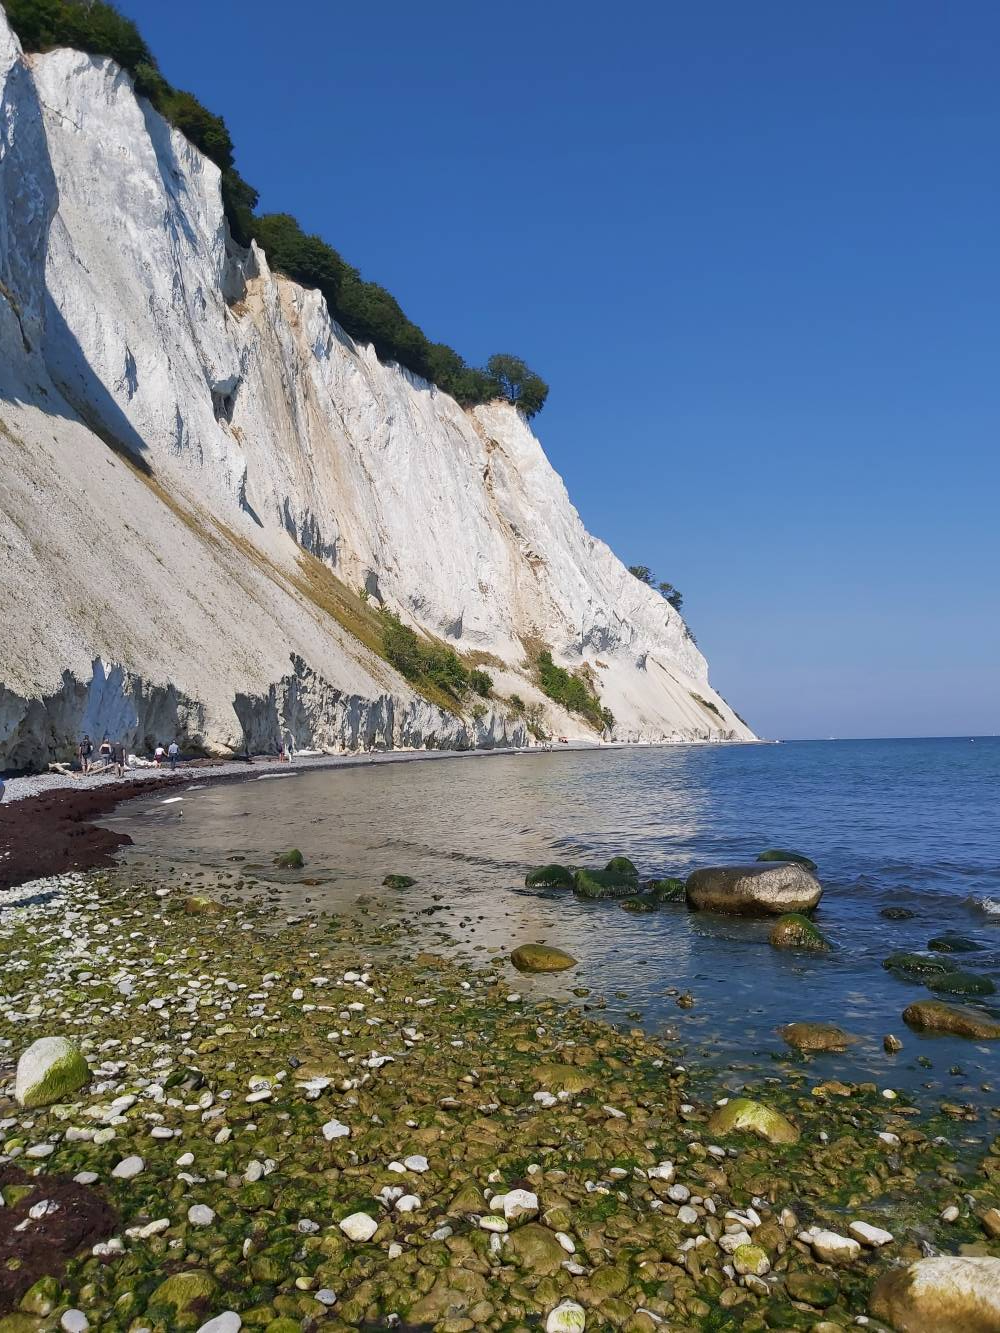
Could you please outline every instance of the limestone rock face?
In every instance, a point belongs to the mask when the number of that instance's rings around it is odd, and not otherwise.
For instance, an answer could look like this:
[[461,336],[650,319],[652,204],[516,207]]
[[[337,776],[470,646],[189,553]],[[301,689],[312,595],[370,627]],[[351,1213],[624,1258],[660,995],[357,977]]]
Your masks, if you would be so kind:
[[870,1305],[872,1316],[885,1321],[900,1333],[995,1333],[1000,1327],[1000,1259],[972,1257],[934,1257],[920,1260],[906,1267],[883,1274],[875,1286]]
[[[524,641],[547,645],[560,665],[588,670],[622,740],[750,739],[752,734],[708,683],[707,666],[679,614],[586,531],[534,434],[514,408],[496,402],[467,412],[448,396],[354,341],[332,320],[322,297],[271,272],[264,252],[233,245],[223,216],[218,169],[153,111],[114,62],[64,49],[24,58],[0,8],[0,592],[6,632],[0,699],[0,769],[65,757],[81,731],[122,736],[134,747],[169,732],[188,748],[223,752],[251,748],[491,747],[529,742],[524,720],[504,702],[512,693],[541,708],[551,732],[596,741],[594,730],[546,700],[535,684]],[[350,629],[382,605],[461,651],[489,654],[496,695],[483,712],[445,710],[421,695]]]
[[687,904],[696,909],[743,915],[763,916],[807,912],[817,905],[822,895],[822,887],[812,874],[798,864],[783,862],[762,862],[746,865],[711,867],[697,870],[691,874],[686,882]]
[[20,1105],[27,1108],[51,1105],[69,1097],[90,1080],[91,1074],[86,1060],[76,1045],[64,1037],[52,1036],[38,1039],[24,1051],[18,1062],[15,1083],[15,1096]]

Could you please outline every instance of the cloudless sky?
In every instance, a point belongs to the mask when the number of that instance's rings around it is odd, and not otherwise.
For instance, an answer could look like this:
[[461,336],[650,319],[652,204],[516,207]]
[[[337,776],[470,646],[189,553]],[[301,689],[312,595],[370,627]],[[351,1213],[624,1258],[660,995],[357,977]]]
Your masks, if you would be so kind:
[[550,400],[535,427],[587,525],[629,563],[645,563],[678,586],[716,685],[761,734],[776,736],[982,734],[1000,730],[1000,256],[1000,6],[993,0],[840,0],[834,5],[785,0],[467,4],[467,0],[349,5],[318,0],[122,0],[173,81],[225,116],[237,146],[237,163],[269,211],[290,211],[393,293],[432,339],[447,341],[475,364],[497,350],[518,352],[551,383]]

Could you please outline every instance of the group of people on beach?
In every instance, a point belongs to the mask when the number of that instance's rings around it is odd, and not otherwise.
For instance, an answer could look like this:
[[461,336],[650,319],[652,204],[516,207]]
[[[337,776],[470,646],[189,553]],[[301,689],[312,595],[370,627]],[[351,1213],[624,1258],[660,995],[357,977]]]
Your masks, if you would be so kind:
[[[107,772],[113,765],[118,777],[123,777],[128,761],[128,752],[124,741],[112,741],[106,733],[97,749],[88,734],[84,734],[78,746],[77,755],[81,771],[84,775],[95,770],[95,752],[101,765],[101,771]],[[160,743],[154,748],[153,763],[159,768],[168,763],[171,770],[175,770],[180,759],[180,750],[176,741],[172,741],[166,748]]]

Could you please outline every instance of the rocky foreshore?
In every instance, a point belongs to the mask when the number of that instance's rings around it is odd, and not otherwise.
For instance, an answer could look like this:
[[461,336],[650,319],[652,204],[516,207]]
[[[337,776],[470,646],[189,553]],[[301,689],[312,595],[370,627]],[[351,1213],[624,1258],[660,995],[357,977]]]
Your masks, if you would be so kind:
[[[0,1036],[4,1051],[0,1233],[0,1333],[97,1328],[107,1333],[384,1328],[439,1331],[808,1329],[824,1333],[867,1319],[869,1329],[988,1331],[1000,1327],[1000,1141],[970,1150],[950,1108],[915,1106],[887,1085],[809,1084],[795,1072],[753,1080],[737,1098],[644,1033],[603,1027],[572,1007],[524,999],[506,955],[471,963],[416,951],[402,928],[324,917],[275,920],[273,905],[253,896],[233,902],[132,883],[123,871],[25,886],[36,901],[0,917],[6,963]],[[41,1038],[66,1038],[77,1051],[46,1078],[44,1065],[64,1044],[27,1050]]]

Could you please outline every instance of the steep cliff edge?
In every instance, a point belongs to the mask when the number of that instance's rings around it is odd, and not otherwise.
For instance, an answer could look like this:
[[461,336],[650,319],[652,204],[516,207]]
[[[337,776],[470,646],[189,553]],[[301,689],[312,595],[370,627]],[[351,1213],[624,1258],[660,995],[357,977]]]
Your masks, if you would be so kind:
[[[126,733],[138,743],[175,732],[208,751],[293,741],[298,747],[459,746],[523,743],[529,738],[516,694],[549,732],[597,738],[589,724],[548,701],[536,684],[540,648],[570,670],[586,670],[621,739],[753,738],[708,682],[706,664],[676,611],[628,573],[606,545],[588,535],[535,437],[513,407],[495,404],[464,411],[453,399],[353,342],[330,318],[322,297],[271,273],[264,254],[229,241],[216,168],[134,94],[131,78],[112,62],[65,49],[25,58],[0,9],[0,610],[6,632],[0,655],[0,768],[44,763],[70,746],[81,729]],[[452,708],[410,684],[381,657],[375,629],[382,604],[425,633],[485,662],[494,680],[493,698]]]

